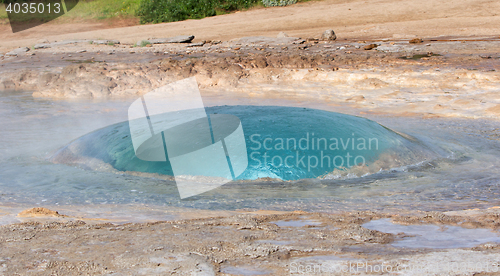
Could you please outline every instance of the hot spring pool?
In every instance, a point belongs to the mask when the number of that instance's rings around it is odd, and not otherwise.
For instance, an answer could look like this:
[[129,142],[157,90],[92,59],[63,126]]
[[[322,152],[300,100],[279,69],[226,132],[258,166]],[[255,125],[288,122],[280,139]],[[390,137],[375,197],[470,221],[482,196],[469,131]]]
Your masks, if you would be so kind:
[[249,160],[247,169],[234,181],[208,192],[181,201],[168,162],[150,162],[137,159],[132,148],[127,117],[128,100],[100,102],[33,99],[29,93],[15,92],[0,95],[0,107],[2,135],[0,139],[0,200],[3,205],[36,206],[86,206],[93,208],[110,205],[125,205],[148,206],[169,209],[177,207],[215,210],[260,209],[317,211],[328,212],[344,210],[397,210],[418,208],[422,210],[447,210],[458,208],[496,205],[500,190],[500,148],[498,144],[498,131],[500,124],[490,121],[451,119],[432,119],[373,117],[369,119],[322,110],[332,109],[319,103],[301,107],[281,106],[280,101],[262,106],[255,105],[235,106],[213,106],[206,109],[208,114],[233,114],[241,120]]
[[[327,179],[349,177],[357,177],[403,166],[412,165],[438,158],[439,154],[417,139],[399,134],[373,121],[364,118],[320,110],[305,108],[273,106],[217,106],[206,108],[209,116],[216,114],[230,114],[240,119],[244,134],[248,164],[245,171],[235,178],[239,180],[257,180],[261,178],[267,178],[286,181],[293,180],[321,178]],[[56,163],[77,164],[83,167],[99,169],[109,165],[117,171],[124,172],[139,172],[174,176],[168,157],[165,162],[139,160],[134,151],[129,123],[126,121],[97,130],[79,138],[57,152],[50,160]],[[206,163],[213,162],[210,156],[198,156]],[[191,136],[184,139],[196,139]]]

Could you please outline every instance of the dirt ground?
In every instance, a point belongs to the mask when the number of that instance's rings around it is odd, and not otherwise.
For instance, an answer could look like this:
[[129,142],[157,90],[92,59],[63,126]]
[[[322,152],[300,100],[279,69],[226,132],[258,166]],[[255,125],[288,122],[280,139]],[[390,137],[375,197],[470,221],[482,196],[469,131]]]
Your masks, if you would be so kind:
[[[326,0],[302,3],[286,7],[257,9],[204,19],[155,25],[129,26],[109,25],[105,22],[61,24],[55,21],[14,35],[6,25],[0,27],[0,92],[8,90],[34,90],[33,97],[60,98],[101,98],[137,97],[169,82],[193,76],[197,78],[203,96],[257,99],[279,98],[290,102],[319,101],[349,109],[357,115],[371,113],[404,116],[481,118],[498,121],[500,110],[500,66],[500,2],[483,0],[438,1],[424,0],[348,1]],[[412,235],[371,230],[363,226],[367,222],[386,218],[403,225],[436,225],[443,229],[454,226],[470,229],[482,228],[497,231],[500,226],[499,208],[445,212],[380,213],[368,212],[335,213],[275,212],[231,212],[184,216],[189,219],[139,223],[106,222],[67,215],[64,211],[38,208],[20,212],[16,218],[23,222],[0,226],[0,275],[321,275],[494,275],[499,270],[500,252],[498,243],[490,242],[459,248],[400,248],[394,244]],[[141,39],[171,37],[177,35],[194,35],[197,44],[156,44],[149,47],[133,47]],[[323,274],[299,269],[296,265],[318,265],[322,263],[349,269]],[[404,272],[367,271],[366,267],[388,265],[395,269],[418,265],[424,263],[435,270],[416,269]],[[491,265],[485,268],[462,271],[446,269],[443,264],[471,262]],[[334,41],[317,40],[326,29],[334,29],[338,38]],[[30,47],[29,51],[13,56],[3,56],[9,51],[19,47]],[[117,39],[120,43],[90,44],[97,39]],[[275,38],[280,31],[286,32],[290,38]],[[51,44],[46,48],[32,49],[38,43]],[[353,271],[349,268],[352,263],[364,264]],[[82,41],[55,44],[74,39]],[[410,43],[416,37],[424,40]],[[0,208],[0,214],[10,213]]]
[[224,41],[249,36],[266,36],[275,37],[281,30],[291,36],[302,37],[318,37],[325,29],[333,29],[340,40],[349,39],[377,39],[384,38],[399,39],[419,37],[426,38],[440,36],[500,36],[500,2],[493,0],[447,0],[443,1],[425,0],[418,1],[410,0],[326,0],[307,2],[285,7],[262,8],[202,19],[153,25],[147,25],[112,28],[106,23],[90,23],[58,24],[58,21],[13,34],[9,25],[0,26],[0,52],[23,46],[30,47],[42,40],[57,41],[69,39],[116,39],[124,43],[134,43],[141,39],[167,37],[179,35],[195,35],[196,41],[209,40],[220,40]]
[[[441,265],[449,258],[458,263],[477,259],[483,262],[491,262],[489,271],[498,271],[499,246],[495,243],[488,243],[467,249],[406,248],[396,247],[391,244],[409,235],[402,234],[390,234],[362,227],[369,221],[387,218],[404,225],[418,224],[435,225],[446,228],[455,225],[471,229],[482,228],[499,230],[498,208],[449,212],[416,212],[404,214],[389,214],[365,212],[330,214],[298,212],[252,212],[195,219],[148,223],[113,224],[69,217],[44,208],[35,208],[18,214],[25,222],[0,227],[0,242],[2,249],[0,260],[0,275],[264,275],[372,275],[389,274],[367,270],[364,266],[384,266],[388,269],[400,269],[404,275],[473,275],[468,272],[482,272],[482,270],[456,271],[437,270],[437,274],[424,270],[404,270],[424,260],[429,267]],[[302,271],[300,265],[321,266],[326,269],[326,262],[332,269],[326,273]],[[336,271],[333,267],[345,267],[356,263],[357,271]]]
[[375,42],[363,40],[347,41],[321,41],[316,38],[307,39],[293,38],[248,37],[230,41],[217,41],[194,45],[187,43],[155,44],[150,47],[134,47],[128,44],[98,45],[83,41],[65,44],[47,43],[50,47],[32,50],[14,57],[4,57],[0,64],[0,90],[16,89],[34,91],[33,96],[53,98],[90,98],[99,99],[134,98],[166,84],[190,77],[196,77],[203,95],[209,97],[223,97],[227,99],[268,99],[277,98],[294,102],[309,101],[324,101],[333,106],[341,106],[355,110],[361,115],[366,112],[404,116],[485,118],[497,120],[500,113],[500,102],[497,91],[500,87],[500,74],[497,69],[500,65],[500,38],[491,36],[478,39],[459,37],[443,39],[430,38],[414,43],[400,39],[388,39]]

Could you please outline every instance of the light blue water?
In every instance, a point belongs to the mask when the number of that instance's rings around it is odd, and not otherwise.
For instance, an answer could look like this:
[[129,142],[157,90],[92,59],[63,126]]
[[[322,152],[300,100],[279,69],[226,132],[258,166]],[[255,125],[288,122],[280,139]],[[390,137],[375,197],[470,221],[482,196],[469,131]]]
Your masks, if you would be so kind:
[[[393,130],[410,135],[414,140],[404,137],[373,122],[361,118],[343,117],[358,123],[363,122],[367,124],[366,129],[376,129],[381,137],[392,137],[386,145],[379,147],[380,151],[366,153],[367,166],[350,168],[342,177],[330,177],[320,170],[299,170],[291,174],[287,174],[287,168],[273,167],[265,168],[267,175],[306,177],[298,180],[284,181],[277,179],[241,180],[229,183],[209,192],[184,200],[180,200],[174,180],[162,179],[161,175],[121,172],[112,166],[121,167],[108,160],[103,161],[97,158],[80,163],[55,164],[48,159],[73,141],[81,142],[110,126],[117,127],[127,119],[127,110],[132,100],[100,102],[39,100],[33,99],[29,93],[3,93],[0,97],[0,130],[0,205],[17,204],[25,206],[82,205],[97,207],[102,204],[133,204],[169,208],[182,207],[213,210],[258,209],[319,211],[364,210],[381,210],[385,211],[406,209],[443,210],[498,205],[500,196],[500,148],[498,142],[500,124],[488,121],[470,120],[395,118],[382,117],[372,118]],[[299,113],[317,111],[294,109],[299,112],[295,119],[298,123],[289,127],[296,137],[303,137],[305,131],[320,136],[348,137],[352,132],[340,133],[323,121],[318,120],[309,125],[299,122],[304,117]],[[261,131],[260,127],[272,127],[267,121],[255,128],[243,126],[245,134]],[[324,119],[334,121],[346,115],[317,112],[331,116]],[[219,111],[235,108],[235,112],[246,112],[235,107],[218,107]],[[115,158],[120,151],[109,151],[104,155]],[[257,114],[248,121],[259,120]],[[356,131],[354,137],[365,136]],[[109,132],[110,137],[120,137]],[[127,152],[127,147],[123,147],[122,153]],[[99,147],[96,139],[94,147]],[[285,135],[279,134],[272,139]],[[254,178],[250,172],[248,178]]]
[[[327,177],[351,171],[352,167],[356,167],[364,175],[397,166],[409,165],[436,158],[440,156],[421,142],[415,139],[410,140],[375,122],[364,118],[320,110],[305,108],[270,106],[217,106],[207,108],[207,114],[230,114],[236,116],[241,120],[246,142],[248,164],[247,169],[236,179],[247,180],[255,180],[261,178],[270,178],[284,180],[294,180],[323,177]],[[93,132],[78,139],[56,153],[51,160],[57,163],[78,164],[84,166],[98,159],[120,171],[131,171],[169,175],[174,176],[168,157],[166,162],[143,161],[135,155],[128,122],[123,122]],[[203,162],[208,163],[212,162],[209,157]]]

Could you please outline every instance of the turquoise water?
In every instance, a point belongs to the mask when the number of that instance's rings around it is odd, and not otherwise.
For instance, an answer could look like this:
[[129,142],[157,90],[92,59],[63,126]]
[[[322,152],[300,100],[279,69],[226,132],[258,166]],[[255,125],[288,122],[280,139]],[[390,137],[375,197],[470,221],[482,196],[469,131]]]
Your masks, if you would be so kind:
[[[230,114],[238,117],[241,121],[246,143],[248,164],[247,169],[236,179],[245,180],[255,180],[261,178],[268,178],[284,180],[296,180],[309,178],[328,177],[353,171],[353,167],[364,174],[372,173],[395,166],[415,164],[438,156],[417,139],[409,139],[377,123],[367,119],[343,114],[306,108],[267,106],[217,106],[207,108],[207,114]],[[169,175],[174,175],[168,157],[166,162],[144,161],[135,156],[128,122],[123,122],[96,131],[79,138],[55,154],[50,160],[59,163],[73,163],[77,161],[82,165],[97,159],[109,164],[118,171],[131,171]],[[204,162],[208,163],[212,162],[208,156]],[[381,160],[384,153],[387,160]]]
[[[126,134],[127,110],[132,100],[99,102],[95,101],[62,101],[32,98],[29,93],[16,92],[0,94],[0,129],[0,204],[28,206],[80,205],[89,208],[111,205],[135,205],[155,207],[171,210],[176,207],[217,210],[258,209],[319,211],[325,212],[361,210],[448,210],[499,205],[500,194],[500,170],[499,123],[483,120],[396,118],[370,116],[371,121],[362,118],[315,110],[332,108],[316,104],[307,109],[293,108],[298,112],[294,120],[282,120],[299,123],[276,132],[271,138],[285,138],[282,130],[304,139],[306,134],[330,138],[353,137],[351,129],[355,129],[354,137],[368,137],[356,128],[330,128],[323,120],[334,123],[344,117],[343,123],[366,124],[364,128],[374,132],[379,137],[391,137],[380,142],[379,151],[365,152],[366,166],[354,166],[333,172],[330,167],[309,171],[299,168],[291,174],[286,173],[291,169],[268,166],[245,172],[242,176],[251,180],[237,180],[200,195],[181,200],[174,180],[168,177],[168,167],[158,164],[165,174],[143,173],[133,165],[134,171],[126,171],[127,158],[116,158],[120,154],[130,153],[119,134]],[[208,108],[209,113],[214,110],[239,113],[246,137],[259,132],[263,142],[265,131],[273,130],[272,119],[266,122],[247,126],[247,122],[258,121],[258,114],[245,118],[245,108],[224,106]],[[99,140],[91,137],[106,137],[116,142],[114,147],[108,147],[104,152]],[[71,151],[62,164],[54,163],[52,159],[65,148]],[[315,116],[320,118],[307,125],[301,121]],[[101,149],[97,154],[84,151],[85,147]],[[271,178],[254,179],[256,172]],[[301,179],[282,181],[291,176]],[[334,151],[333,154],[346,155],[341,151]],[[147,164],[144,171],[154,168]],[[249,141],[248,148],[256,145]],[[311,149],[307,154],[317,154]],[[66,147],[72,143],[75,147]],[[281,122],[274,118],[276,124]],[[115,132],[108,130],[118,128]]]

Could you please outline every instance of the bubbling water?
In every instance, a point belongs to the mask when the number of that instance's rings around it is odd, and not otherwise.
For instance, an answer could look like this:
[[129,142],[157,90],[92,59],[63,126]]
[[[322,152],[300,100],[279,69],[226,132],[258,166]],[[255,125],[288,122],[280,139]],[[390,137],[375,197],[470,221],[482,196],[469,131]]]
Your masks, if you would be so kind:
[[[332,179],[344,177],[361,176],[392,168],[409,165],[436,158],[437,154],[425,144],[409,136],[391,130],[373,121],[364,118],[337,113],[306,108],[267,106],[218,106],[206,108],[207,114],[228,114],[236,116],[241,120],[247,149],[248,167],[237,179],[242,180],[253,180],[265,178],[288,180],[296,180],[308,178],[319,178]],[[153,174],[168,177],[174,175],[168,157],[166,162],[143,161],[135,155],[128,122],[122,122],[95,131],[77,139],[57,152],[51,159],[54,163],[77,164],[90,169]],[[212,162],[208,159],[201,161]]]

